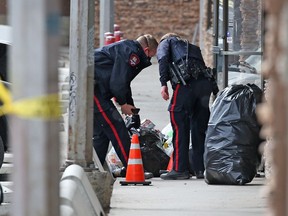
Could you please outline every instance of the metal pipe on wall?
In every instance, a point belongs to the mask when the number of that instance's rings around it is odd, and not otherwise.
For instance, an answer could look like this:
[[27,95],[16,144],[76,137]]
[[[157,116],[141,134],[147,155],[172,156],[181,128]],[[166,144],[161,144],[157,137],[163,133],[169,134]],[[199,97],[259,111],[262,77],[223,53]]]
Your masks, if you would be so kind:
[[[229,17],[228,14],[229,6],[228,1],[230,0],[223,0],[223,27],[222,32],[223,48],[223,52],[228,51],[227,35],[228,29],[228,22]],[[223,74],[223,85],[222,87],[223,89],[228,86],[228,60],[229,56],[228,55],[224,55],[223,58],[223,66],[222,70]]]
[[114,30],[114,0],[100,0],[100,30],[99,32],[100,46],[103,46],[104,44],[104,36],[105,32],[113,32]]

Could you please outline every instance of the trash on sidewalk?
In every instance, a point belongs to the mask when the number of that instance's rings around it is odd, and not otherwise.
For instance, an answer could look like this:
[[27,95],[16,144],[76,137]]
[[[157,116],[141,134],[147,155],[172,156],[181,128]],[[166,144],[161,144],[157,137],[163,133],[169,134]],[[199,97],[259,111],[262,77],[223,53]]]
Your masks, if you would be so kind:
[[211,108],[211,113],[206,134],[204,160],[205,170],[205,181],[209,184],[222,184],[243,185],[252,181],[257,172],[257,167],[259,163],[259,158],[258,147],[262,141],[259,136],[260,130],[260,126],[257,121],[255,110],[258,103],[261,102],[262,94],[262,90],[257,86],[253,84],[249,84],[245,85],[234,85],[223,90],[221,92],[214,102]]
[[163,147],[166,153],[170,158],[172,154],[174,149],[173,146],[172,140],[173,134],[173,130],[171,124],[172,123],[168,123],[162,130],[161,132],[164,136],[165,141],[166,140],[163,145]]
[[[167,153],[172,150],[167,150],[169,146],[173,145],[167,143],[167,137],[159,131],[160,130],[155,129],[155,124],[151,120],[147,119],[143,120],[138,128],[133,127],[136,126],[133,121],[133,116],[127,116],[125,120],[126,126],[128,128],[130,135],[137,134],[139,137],[140,146],[145,174],[151,172],[155,178],[160,176],[159,170],[166,170],[170,159],[170,157]],[[108,166],[114,177],[126,177],[122,175],[125,175],[126,173],[122,171],[123,165],[117,155],[113,147],[112,147],[108,153],[106,159]],[[167,148],[163,147],[167,145]]]
[[111,173],[112,173],[114,177],[125,177],[126,173],[126,170],[123,170],[124,167],[115,150],[112,146],[111,148],[107,154],[106,159],[107,164]]
[[152,172],[154,176],[155,177],[159,177],[160,175],[159,171],[167,168],[170,158],[165,152],[163,145],[165,141],[163,136],[160,131],[140,126],[140,138],[139,136],[142,155],[143,162],[145,170],[145,171]]

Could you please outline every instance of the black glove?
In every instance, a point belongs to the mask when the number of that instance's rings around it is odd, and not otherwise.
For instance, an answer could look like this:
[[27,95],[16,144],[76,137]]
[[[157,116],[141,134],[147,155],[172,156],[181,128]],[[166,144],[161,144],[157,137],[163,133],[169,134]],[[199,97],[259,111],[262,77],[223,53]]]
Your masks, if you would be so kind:
[[212,91],[214,96],[216,96],[219,91],[219,89],[216,81],[214,80],[212,83]]
[[126,128],[129,130],[132,128],[137,129],[139,129],[140,125],[140,117],[137,113],[135,116],[135,114],[131,116],[126,116],[125,121]]
[[135,114],[133,115],[132,116],[132,124],[131,122],[132,127],[135,127],[133,128],[138,129],[140,126],[140,118],[139,114]]

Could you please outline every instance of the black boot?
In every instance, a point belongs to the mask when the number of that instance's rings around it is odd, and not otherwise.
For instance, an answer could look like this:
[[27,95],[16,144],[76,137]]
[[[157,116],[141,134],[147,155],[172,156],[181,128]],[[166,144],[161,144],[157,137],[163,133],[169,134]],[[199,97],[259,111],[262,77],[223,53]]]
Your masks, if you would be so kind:
[[204,172],[202,171],[195,171],[196,178],[199,179],[203,179],[204,177]]
[[189,171],[179,172],[178,172],[174,170],[169,171],[171,172],[165,173],[160,175],[160,178],[164,180],[180,180],[189,179],[190,177]]

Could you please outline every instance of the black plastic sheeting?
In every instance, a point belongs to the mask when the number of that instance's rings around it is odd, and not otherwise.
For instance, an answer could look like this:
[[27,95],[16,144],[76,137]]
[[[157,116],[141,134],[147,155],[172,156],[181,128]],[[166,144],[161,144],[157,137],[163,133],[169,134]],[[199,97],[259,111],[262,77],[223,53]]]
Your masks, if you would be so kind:
[[249,84],[245,85],[235,85],[226,88],[221,91],[211,107],[211,113],[206,134],[204,158],[205,172],[205,182],[208,184],[218,184],[243,185],[252,181],[257,172],[257,167],[259,163],[259,156],[258,149],[259,145],[262,141],[259,136],[261,126],[258,124],[256,114],[256,105],[262,100],[262,90],[257,86],[253,84]]
[[160,175],[160,170],[166,170],[169,162],[170,158],[164,151],[162,146],[163,146],[164,141],[159,131],[152,129],[140,127],[140,137],[139,135],[140,146],[143,164],[145,171],[153,173],[154,178],[155,177],[159,177]]

